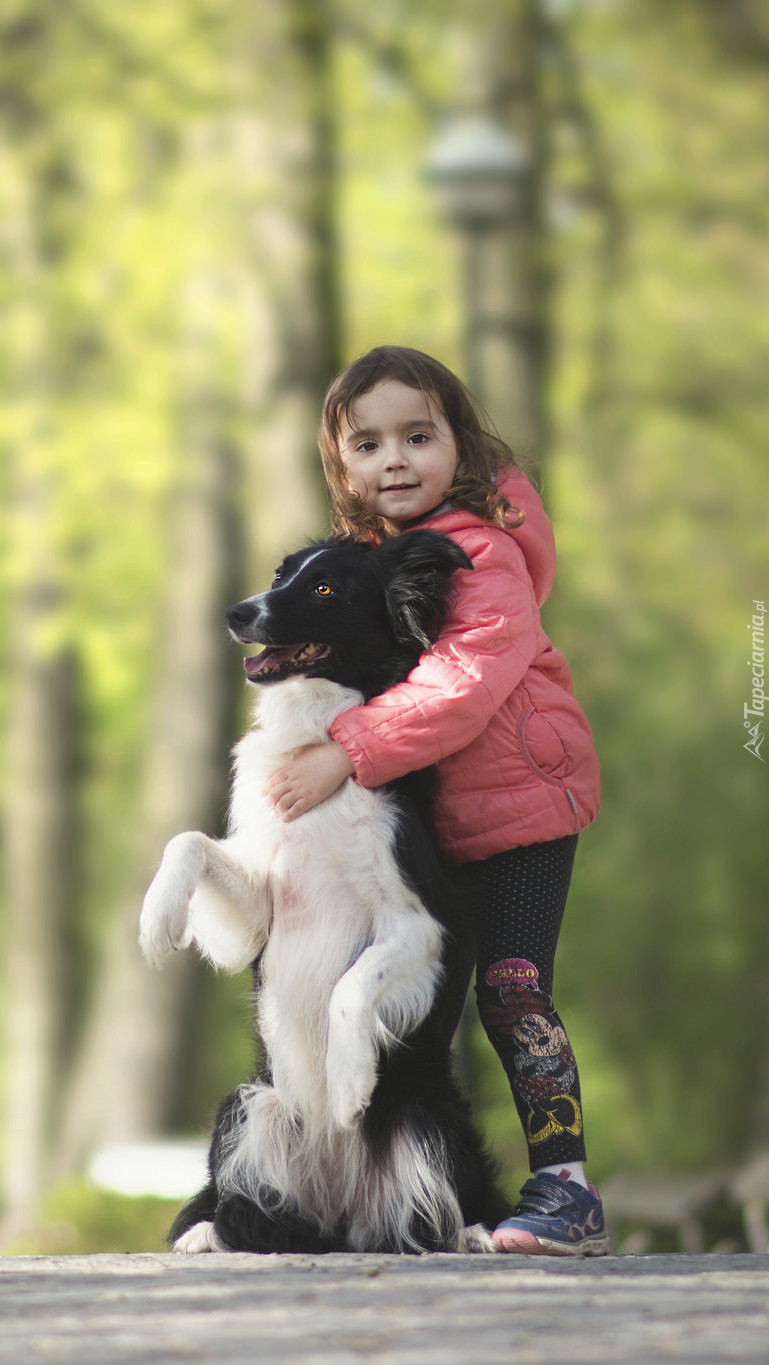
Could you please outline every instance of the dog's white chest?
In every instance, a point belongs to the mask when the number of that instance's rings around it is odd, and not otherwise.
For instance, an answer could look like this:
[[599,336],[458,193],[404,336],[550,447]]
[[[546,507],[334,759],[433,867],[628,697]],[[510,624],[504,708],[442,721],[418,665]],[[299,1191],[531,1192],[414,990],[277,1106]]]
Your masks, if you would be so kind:
[[285,964],[286,974],[301,982],[300,957],[311,977],[332,986],[356,954],[375,937],[383,908],[395,890],[392,845],[396,818],[392,799],[382,792],[366,791],[349,780],[330,798],[294,822],[273,824],[269,875],[273,898],[273,915],[267,957],[275,956],[284,936],[299,938],[291,945],[292,961]]

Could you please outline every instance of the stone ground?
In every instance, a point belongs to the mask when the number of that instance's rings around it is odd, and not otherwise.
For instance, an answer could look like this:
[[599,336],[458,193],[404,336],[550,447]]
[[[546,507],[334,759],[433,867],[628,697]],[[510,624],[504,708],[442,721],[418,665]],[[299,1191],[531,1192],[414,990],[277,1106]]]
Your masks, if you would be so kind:
[[504,1362],[563,1365],[644,1365],[660,1361],[715,1363],[734,1361],[769,1363],[769,1255],[685,1255],[613,1256],[597,1260],[527,1259],[514,1257],[329,1255],[324,1257],[213,1255],[186,1258],[176,1255],[123,1255],[0,1258],[0,1361],[29,1365],[134,1365],[223,1361],[236,1365],[257,1361],[287,1365],[477,1365]]

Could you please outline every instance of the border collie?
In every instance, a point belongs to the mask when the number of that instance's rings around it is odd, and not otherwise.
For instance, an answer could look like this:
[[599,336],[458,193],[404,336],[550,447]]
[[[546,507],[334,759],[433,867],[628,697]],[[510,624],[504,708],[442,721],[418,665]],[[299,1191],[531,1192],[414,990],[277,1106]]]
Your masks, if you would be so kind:
[[170,952],[192,944],[216,966],[236,971],[252,963],[263,1058],[255,1078],[226,1098],[219,1108],[209,1154],[209,1184],[182,1209],[169,1235],[177,1251],[320,1252],[494,1252],[488,1229],[510,1212],[451,1070],[450,1045],[472,970],[470,918],[456,876],[441,861],[431,823],[429,769],[371,791],[349,779],[329,798],[293,822],[281,822],[264,796],[265,782],[291,749],[324,740],[333,718],[404,678],[438,633],[445,619],[454,571],[472,567],[463,551],[443,534],[419,530],[374,546],[336,537],[286,557],[269,591],[228,608],[229,631],[241,643],[267,646],[244,663],[248,679],[259,687],[254,726],[236,746],[229,835],[219,842],[193,831],[172,838],[144,901],[139,938],[147,961],[158,968]]

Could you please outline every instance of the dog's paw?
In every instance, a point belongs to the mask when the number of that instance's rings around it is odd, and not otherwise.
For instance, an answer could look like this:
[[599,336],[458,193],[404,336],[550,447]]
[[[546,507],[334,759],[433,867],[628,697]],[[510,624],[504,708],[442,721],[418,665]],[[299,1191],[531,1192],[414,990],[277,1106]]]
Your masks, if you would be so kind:
[[145,896],[140,919],[139,942],[144,957],[151,966],[160,969],[170,954],[184,945],[189,916],[189,906],[205,861],[205,854],[201,835],[194,832],[176,836],[167,846],[159,869]]
[[193,1226],[176,1241],[173,1246],[173,1251],[185,1254],[197,1254],[226,1251],[226,1248],[216,1233],[213,1222],[201,1221]]
[[140,919],[139,943],[142,953],[149,965],[157,969],[161,969],[169,955],[177,950],[183,942],[189,913],[189,899],[179,896],[177,888],[168,884],[160,872],[151,885],[145,897]]
[[359,1078],[352,1078],[346,1083],[340,1082],[338,1078],[334,1080],[329,1079],[329,1100],[331,1115],[336,1125],[341,1129],[350,1130],[354,1128],[363,1116],[370,1102],[376,1080],[375,1075],[370,1084],[359,1084]]
[[495,1254],[499,1249],[492,1239],[491,1235],[482,1223],[464,1227],[459,1234],[457,1246],[457,1252],[464,1254]]
[[327,1056],[327,1082],[330,1111],[337,1126],[344,1129],[352,1129],[362,1116],[370,1102],[377,1081],[376,1052],[372,1041],[348,1038],[336,1041],[331,1036]]

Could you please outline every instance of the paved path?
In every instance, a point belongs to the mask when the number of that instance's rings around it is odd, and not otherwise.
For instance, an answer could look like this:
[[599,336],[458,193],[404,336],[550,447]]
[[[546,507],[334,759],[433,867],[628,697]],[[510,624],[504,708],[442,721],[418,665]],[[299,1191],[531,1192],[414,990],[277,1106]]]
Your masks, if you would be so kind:
[[769,1363],[769,1255],[611,1257],[595,1261],[533,1260],[456,1256],[251,1256],[239,1254],[190,1257],[151,1255],[0,1258],[0,1360],[28,1365],[135,1365],[195,1362],[296,1365],[512,1365],[644,1365],[661,1360],[716,1365],[729,1361]]

